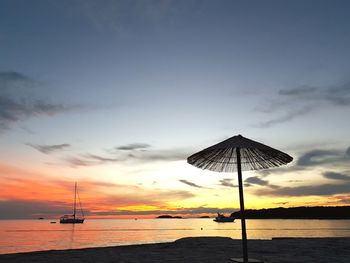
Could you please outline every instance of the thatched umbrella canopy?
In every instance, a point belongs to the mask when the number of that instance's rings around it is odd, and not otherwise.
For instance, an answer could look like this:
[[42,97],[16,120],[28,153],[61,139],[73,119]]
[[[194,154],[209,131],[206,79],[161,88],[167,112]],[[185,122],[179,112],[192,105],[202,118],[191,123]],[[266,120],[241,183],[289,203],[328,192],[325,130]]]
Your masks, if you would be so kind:
[[273,167],[277,167],[291,162],[293,158],[287,154],[255,141],[246,138],[240,135],[237,135],[205,149],[188,157],[186,162],[199,168],[219,172],[238,172],[239,191],[240,201],[240,210],[242,229],[243,262],[248,262],[248,257],[246,231],[244,208],[243,187],[241,171],[244,170],[254,170],[265,169]]

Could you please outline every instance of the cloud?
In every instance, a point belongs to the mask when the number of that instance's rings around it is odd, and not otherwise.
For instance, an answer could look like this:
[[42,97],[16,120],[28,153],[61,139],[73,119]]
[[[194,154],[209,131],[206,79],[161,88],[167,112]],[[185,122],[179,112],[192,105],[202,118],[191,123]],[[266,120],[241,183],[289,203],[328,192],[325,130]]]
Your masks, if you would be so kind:
[[92,154],[88,154],[84,156],[87,156],[85,157],[91,160],[95,160],[102,163],[109,162],[118,162],[119,160],[115,158],[112,158],[104,157]]
[[120,160],[116,158],[113,158],[105,157],[93,154],[85,154],[78,157],[67,157],[63,159],[66,163],[68,163],[71,167],[75,168],[81,166],[91,166],[100,165],[108,163],[112,163],[119,162]]
[[109,157],[101,156],[93,154],[81,154],[77,156],[69,156],[62,159],[72,167],[87,166],[101,165],[102,164],[109,163],[134,161],[137,162],[145,162],[168,161],[174,161],[185,160],[189,154],[186,151],[177,149],[165,150],[145,150],[149,147],[149,144],[141,143],[135,143],[122,146],[116,147],[112,150],[107,150],[108,154],[113,156]]
[[[343,84],[325,87],[316,87],[305,85],[291,89],[279,90],[276,98],[272,100],[264,107],[260,107],[256,109],[262,112],[271,114],[271,112],[283,112],[282,116],[270,119],[259,124],[258,127],[263,128],[268,128],[274,125],[292,120],[296,118],[307,114],[319,108],[329,106],[346,107],[350,107],[350,81]],[[294,109],[298,108],[298,110]]]
[[47,217],[52,218],[58,215],[68,214],[71,213],[71,206],[72,205],[57,201],[49,201],[27,200],[0,200],[0,211],[3,211],[0,214],[0,219],[15,219],[13,218],[20,219],[30,218]]
[[333,198],[335,202],[335,203],[340,204],[338,203],[347,204],[349,205],[350,203],[350,194],[345,194],[343,195],[337,195],[333,196]]
[[279,95],[293,99],[296,99],[305,101],[310,102],[310,101],[319,102],[330,104],[338,106],[350,106],[350,82],[346,82],[348,83],[322,88],[322,87],[303,86],[292,89],[286,90],[280,90]]
[[30,78],[20,73],[12,71],[9,71],[5,72],[0,72],[0,86],[2,90],[5,89],[12,89],[12,88],[17,86],[20,87],[26,86],[28,87],[32,86],[35,82]]
[[266,177],[272,174],[278,174],[296,172],[314,168],[315,167],[330,167],[340,169],[349,168],[350,160],[350,156],[344,150],[340,149],[316,149],[309,151],[305,152],[299,156],[296,162],[292,166],[282,167],[272,169],[257,171],[261,176]]
[[72,167],[75,168],[81,166],[92,166],[98,164],[95,162],[90,161],[75,157],[67,157],[63,159]]
[[350,192],[350,181],[342,184],[330,184],[312,185],[308,186],[286,187],[281,187],[273,189],[269,188],[261,189],[256,190],[254,193],[258,195],[285,196],[321,196],[339,194],[344,194]]
[[159,161],[172,161],[185,160],[189,154],[188,150],[180,149],[151,149],[151,144],[141,143],[133,143],[125,145],[116,147],[112,150],[108,152],[119,156],[121,159],[126,160],[145,161],[143,162],[152,161],[150,162]]
[[338,157],[338,152],[334,151],[326,150],[313,150],[308,152],[307,152],[300,156],[297,161],[297,165],[302,166],[309,166],[316,165],[324,163],[328,163],[330,157]]
[[268,128],[277,124],[286,122],[294,119],[300,116],[304,115],[308,113],[312,110],[311,107],[307,106],[303,107],[303,108],[295,110],[291,110],[284,115],[277,118],[271,119],[267,121],[259,123],[257,126],[257,127],[264,128]]
[[274,189],[279,188],[279,186],[268,183],[270,182],[266,180],[264,180],[256,176],[252,177],[250,177],[245,180],[245,183],[247,183],[247,186],[251,186],[252,184],[255,185],[263,186],[267,186]]
[[245,182],[252,184],[260,185],[265,186],[269,185],[269,182],[266,180],[261,179],[258,177],[250,177],[246,179]]
[[36,82],[29,77],[17,72],[13,72],[0,72],[0,132],[3,131],[8,130],[12,124],[32,117],[45,116],[50,116],[70,110],[72,108],[59,104],[53,104],[43,101],[39,98],[36,98],[33,92]]
[[179,181],[190,186],[198,188],[205,188],[202,186],[200,186],[192,182],[182,179],[180,180]]
[[230,187],[238,187],[238,185],[235,185],[232,183],[233,179],[228,178],[224,178],[219,181],[221,186]]
[[[323,175],[325,178],[330,179],[344,181],[350,181],[350,176],[345,174],[333,172],[324,172]],[[350,188],[349,191],[350,193]]]
[[[70,180],[61,180],[56,177],[50,177],[33,170],[33,171],[21,168],[12,167],[0,164],[0,174],[1,178],[0,191],[0,204],[1,218],[35,218],[40,216],[53,218],[67,213],[71,213],[72,205],[72,194],[74,191],[74,177]],[[80,196],[83,206],[84,212],[90,215],[96,214],[96,211],[104,211],[108,214],[112,215],[116,208],[135,210],[150,210],[149,206],[155,210],[164,210],[165,207],[171,207],[170,203],[191,198],[196,196],[189,191],[166,189],[152,189],[134,185],[112,183],[104,181],[100,181],[86,180],[81,178],[78,185]]]
[[129,144],[121,146],[116,147],[117,150],[126,150],[126,151],[141,150],[146,149],[152,147],[148,144],[144,143],[133,143]]
[[109,0],[105,1],[93,0],[77,0],[69,2],[69,7],[64,8],[75,15],[81,15],[86,18],[95,29],[102,32],[107,31],[115,32],[122,37],[129,37],[138,32],[140,27],[144,32],[149,31],[161,30],[166,25],[168,27],[178,23],[183,23],[181,18],[186,13],[191,14],[198,10],[197,1],[188,0],[179,2],[170,0],[140,0],[135,2],[131,1],[117,1]]
[[293,88],[295,89],[281,90],[279,91],[279,95],[286,96],[297,96],[304,97],[310,95],[314,95],[315,92],[317,92],[317,88],[308,86],[300,86],[302,87]]
[[[84,213],[89,216],[100,215],[123,215],[129,213],[115,213],[117,207],[126,207],[130,206],[134,207],[150,207],[159,208],[158,213],[160,214],[164,206],[167,206],[167,202],[172,202],[194,197],[192,193],[186,191],[168,190],[149,190],[129,185],[124,185],[108,184],[101,182],[97,182],[79,181],[79,187],[80,197],[82,202]],[[41,186],[46,187],[47,191],[42,192],[37,188],[26,189],[24,193],[17,192],[10,196],[0,198],[0,208],[2,212],[0,215],[0,219],[23,218],[36,218],[41,217],[56,218],[64,214],[70,214],[72,211],[72,200],[68,199],[72,196],[73,186],[72,182],[52,181]],[[31,187],[35,185],[24,179],[19,181],[15,184],[11,183],[12,191],[19,189],[28,182]],[[102,190],[107,187],[115,190],[116,194],[109,194]],[[141,209],[134,209],[135,214],[143,214]],[[55,195],[58,191],[63,196]],[[147,208],[144,210],[149,211]]]
[[41,145],[35,144],[27,143],[25,144],[37,150],[42,153],[46,154],[50,154],[57,151],[63,150],[70,147],[71,145],[66,143],[62,144],[52,145]]
[[157,150],[144,152],[137,154],[134,155],[133,158],[145,161],[171,161],[186,160],[187,156],[189,156],[190,155],[186,152],[181,150],[173,149],[175,150]]
[[349,156],[350,156],[350,147],[348,147],[346,151],[346,155]]
[[312,166],[316,165],[333,163],[344,159],[345,156],[343,152],[335,150],[313,150],[308,152],[307,152],[300,156],[297,161],[297,165],[302,166]]

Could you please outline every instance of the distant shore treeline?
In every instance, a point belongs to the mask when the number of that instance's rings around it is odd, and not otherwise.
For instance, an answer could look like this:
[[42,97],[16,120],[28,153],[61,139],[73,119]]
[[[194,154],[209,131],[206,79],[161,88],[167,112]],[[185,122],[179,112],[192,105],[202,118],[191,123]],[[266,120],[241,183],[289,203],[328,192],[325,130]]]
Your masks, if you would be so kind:
[[[282,208],[283,207],[278,208],[262,209],[257,210],[249,209],[245,210],[245,215],[247,219],[350,219],[350,206],[338,206],[336,207],[304,207]],[[240,218],[240,212],[238,211],[231,214],[236,218]]]

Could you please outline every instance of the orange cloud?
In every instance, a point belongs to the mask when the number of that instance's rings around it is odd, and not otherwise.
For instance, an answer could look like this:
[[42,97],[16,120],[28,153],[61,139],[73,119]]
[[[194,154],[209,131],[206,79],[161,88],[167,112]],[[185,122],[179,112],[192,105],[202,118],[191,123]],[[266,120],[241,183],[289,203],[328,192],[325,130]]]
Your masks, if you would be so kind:
[[[40,211],[40,207],[42,207],[43,213],[52,216],[60,215],[55,211],[65,211],[69,213],[72,207],[74,183],[70,181],[59,180],[51,176],[46,175],[36,171],[0,164],[0,200],[2,208],[5,213],[10,211],[10,206],[17,207],[20,211],[25,205],[35,207],[31,214],[30,209],[25,209],[28,217],[37,216]],[[194,195],[187,191],[175,190],[148,189],[133,185],[126,185],[109,183],[98,181],[85,180],[79,181],[79,191],[84,209],[89,216],[100,215],[109,216],[119,210],[132,207],[136,210],[144,210],[146,206],[156,210],[160,210],[165,207],[169,207],[168,203],[193,197]]]

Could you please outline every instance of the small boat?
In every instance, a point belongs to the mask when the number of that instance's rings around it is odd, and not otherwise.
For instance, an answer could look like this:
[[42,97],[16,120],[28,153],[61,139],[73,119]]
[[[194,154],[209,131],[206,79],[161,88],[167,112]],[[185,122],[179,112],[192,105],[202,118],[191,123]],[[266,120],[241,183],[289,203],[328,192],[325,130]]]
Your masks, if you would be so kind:
[[232,216],[227,217],[222,214],[218,213],[218,215],[219,216],[215,217],[214,221],[217,222],[234,222],[235,218]]
[[[83,223],[85,219],[81,204],[79,195],[77,189],[77,184],[75,181],[75,188],[74,203],[73,214],[71,215],[65,215],[60,218],[60,223],[63,224],[70,224]],[[82,217],[78,217],[76,214],[76,203],[77,195],[79,201]]]

